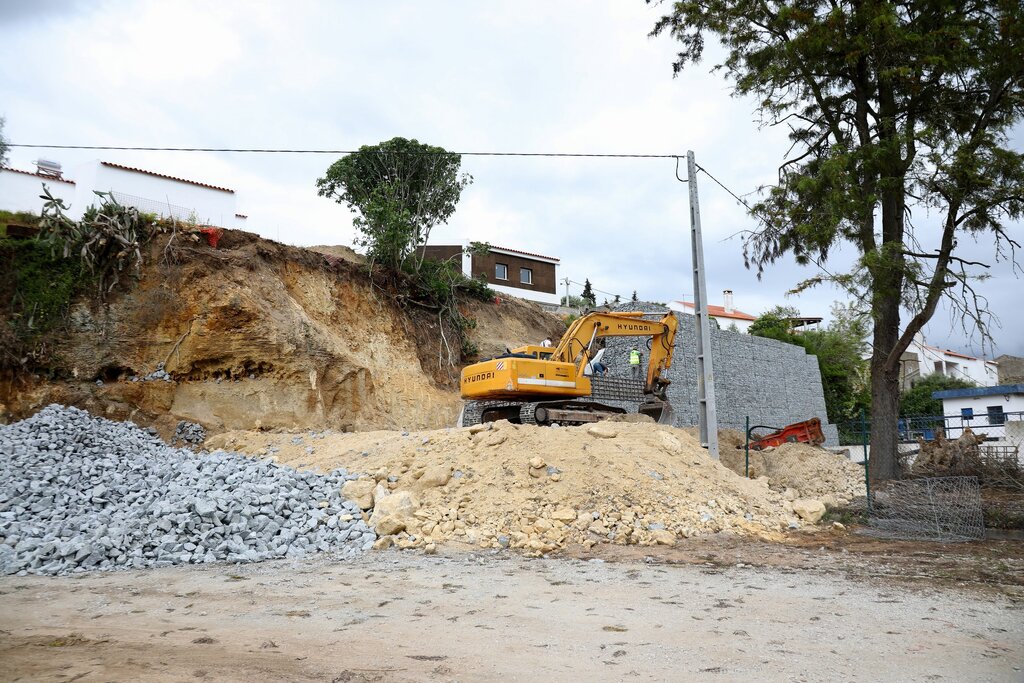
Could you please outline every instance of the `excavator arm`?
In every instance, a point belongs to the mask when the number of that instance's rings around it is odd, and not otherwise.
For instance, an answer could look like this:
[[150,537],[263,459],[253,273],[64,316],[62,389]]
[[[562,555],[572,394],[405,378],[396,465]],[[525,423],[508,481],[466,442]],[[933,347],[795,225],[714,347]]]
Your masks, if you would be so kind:
[[659,321],[646,320],[643,312],[618,312],[614,313],[590,313],[575,320],[563,336],[552,355],[552,360],[575,364],[578,378],[583,375],[585,367],[595,354],[594,343],[596,339],[608,337],[647,337],[651,339],[644,392],[659,394],[666,383],[660,377],[671,365],[673,348],[678,322],[673,312],[666,313]]

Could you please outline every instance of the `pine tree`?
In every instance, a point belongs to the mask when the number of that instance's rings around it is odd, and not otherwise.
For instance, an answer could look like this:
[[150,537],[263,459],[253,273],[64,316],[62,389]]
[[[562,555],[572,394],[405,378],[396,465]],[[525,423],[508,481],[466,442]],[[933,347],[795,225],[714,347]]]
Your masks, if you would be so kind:
[[638,297],[637,292],[636,290],[633,290],[631,301],[631,302],[635,302],[634,303],[639,301]]
[[585,282],[581,297],[588,306],[592,307],[596,305],[596,297],[588,277]]

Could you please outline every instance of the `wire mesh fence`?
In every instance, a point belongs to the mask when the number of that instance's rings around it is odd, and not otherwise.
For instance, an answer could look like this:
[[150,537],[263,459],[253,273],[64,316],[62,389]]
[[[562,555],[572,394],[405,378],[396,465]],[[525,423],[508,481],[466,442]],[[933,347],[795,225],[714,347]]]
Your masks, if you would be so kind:
[[977,477],[930,477],[886,482],[883,486],[876,486],[872,492],[868,517],[870,528],[875,534],[894,538],[923,539],[941,541],[964,541],[982,539],[985,533],[980,484]]

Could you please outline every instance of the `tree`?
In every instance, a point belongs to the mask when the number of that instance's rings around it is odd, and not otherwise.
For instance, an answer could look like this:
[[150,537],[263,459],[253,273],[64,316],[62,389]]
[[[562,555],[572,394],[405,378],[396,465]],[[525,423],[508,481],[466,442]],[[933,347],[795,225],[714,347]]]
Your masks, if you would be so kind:
[[637,292],[636,290],[633,290],[631,300],[631,302],[635,302],[634,303],[639,301],[638,297]]
[[579,309],[583,308],[584,304],[583,299],[580,297],[571,295],[561,297],[561,305],[564,306]]
[[937,391],[966,388],[974,386],[972,382],[936,373],[924,377],[917,381],[913,387],[903,392],[900,397],[900,415],[905,417],[916,416],[943,416],[943,407],[941,399],[932,399],[932,394]]
[[379,263],[394,271],[407,270],[418,272],[423,262],[424,250],[420,249],[418,258],[414,258],[418,248],[426,244],[432,228],[447,221],[454,212],[462,191],[473,179],[467,174],[459,174],[461,156],[437,147],[398,137],[372,146],[365,146],[333,163],[316,183],[319,195],[332,198],[359,214],[353,222],[359,233],[356,244],[365,247],[371,263]]
[[758,317],[748,328],[748,333],[754,336],[760,336],[800,345],[799,337],[793,334],[790,318],[799,316],[799,311],[793,307],[777,306]]
[[8,151],[9,147],[7,138],[3,135],[3,130],[5,123],[5,118],[0,116],[0,165],[6,165],[8,162]]
[[585,283],[581,296],[581,298],[586,306],[593,307],[596,305],[596,297],[589,279],[585,279]]
[[827,328],[820,330],[808,330],[798,334],[807,352],[816,356],[818,360],[827,412],[830,421],[839,424],[852,422],[860,417],[861,411],[870,408],[869,376],[868,366],[870,323],[866,315],[854,307],[837,303],[832,306],[832,319]]
[[616,294],[612,303],[615,305],[617,305],[621,303],[621,299],[620,295]]
[[[797,290],[830,281],[869,305],[872,324],[871,389],[871,477],[877,480],[895,477],[900,356],[945,297],[968,327],[986,337],[991,317],[972,283],[983,264],[957,250],[958,244],[988,236],[998,258],[1012,258],[1019,243],[1009,236],[1004,222],[1019,219],[1024,211],[1024,155],[1009,148],[1007,134],[1024,113],[1024,6],[1017,0],[978,3],[965,0],[925,1],[802,0],[789,3],[772,0],[681,0],[656,25],[651,34],[669,33],[683,44],[674,64],[675,73],[702,58],[705,35],[717,37],[728,51],[721,67],[733,82],[735,94],[755,97],[765,124],[788,126],[792,148],[778,171],[778,179],[752,211],[761,224],[744,239],[747,264],[760,272],[785,255],[792,254],[800,264],[816,264],[827,274],[798,284]],[[859,257],[852,272],[830,274],[824,268],[830,254],[842,244],[852,245]],[[914,207],[939,218],[931,233],[910,219]]]

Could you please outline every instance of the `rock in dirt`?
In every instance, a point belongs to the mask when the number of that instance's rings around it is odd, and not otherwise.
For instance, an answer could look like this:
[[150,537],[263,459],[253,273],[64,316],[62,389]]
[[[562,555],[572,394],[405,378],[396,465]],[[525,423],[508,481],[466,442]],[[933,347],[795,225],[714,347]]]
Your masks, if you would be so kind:
[[810,499],[797,499],[792,503],[793,510],[800,518],[812,524],[816,524],[824,515],[826,511],[826,507],[820,500]]
[[372,479],[359,479],[345,482],[342,486],[341,493],[344,497],[353,502],[363,510],[367,510],[373,508],[374,504],[374,489],[377,483]]

